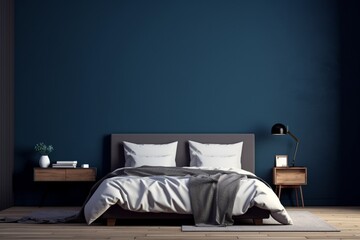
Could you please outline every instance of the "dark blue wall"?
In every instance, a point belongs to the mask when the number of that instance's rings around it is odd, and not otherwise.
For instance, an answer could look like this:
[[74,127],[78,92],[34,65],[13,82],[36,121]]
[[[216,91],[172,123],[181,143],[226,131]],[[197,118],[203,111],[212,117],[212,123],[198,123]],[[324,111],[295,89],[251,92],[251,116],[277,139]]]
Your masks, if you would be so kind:
[[[34,204],[40,199],[40,187],[32,183],[32,167],[37,165],[37,157],[32,151],[34,144],[41,141],[55,145],[56,151],[50,155],[52,160],[77,160],[80,164],[87,163],[98,168],[99,177],[108,172],[105,163],[108,156],[106,136],[112,133],[214,133],[252,132],[256,134],[256,171],[259,176],[271,182],[271,171],[275,154],[292,154],[294,143],[289,136],[277,137],[270,135],[271,126],[276,122],[282,122],[289,125],[290,129],[301,141],[296,165],[309,167],[308,186],[304,188],[305,200],[307,205],[329,205],[346,203],[340,192],[341,186],[336,176],[342,164],[340,159],[341,95],[340,87],[341,71],[340,57],[341,47],[338,3],[334,0],[324,1],[303,0],[293,1],[204,1],[130,1],[16,0],[15,13],[15,68],[16,113],[15,130],[15,193],[17,205]],[[77,191],[68,186],[64,191],[73,196],[67,200],[69,204],[80,203]],[[65,200],[61,199],[48,204],[65,204]]]
[[359,143],[360,123],[359,109],[360,103],[360,36],[360,1],[354,0],[349,1],[340,1],[340,32],[341,53],[340,57],[341,69],[340,101],[341,105],[340,120],[340,126],[341,132],[339,146],[340,144],[340,153],[342,177],[341,195],[349,205],[360,205],[360,191],[354,190],[354,186],[360,184],[358,169],[360,169],[360,163],[359,159],[360,153]]

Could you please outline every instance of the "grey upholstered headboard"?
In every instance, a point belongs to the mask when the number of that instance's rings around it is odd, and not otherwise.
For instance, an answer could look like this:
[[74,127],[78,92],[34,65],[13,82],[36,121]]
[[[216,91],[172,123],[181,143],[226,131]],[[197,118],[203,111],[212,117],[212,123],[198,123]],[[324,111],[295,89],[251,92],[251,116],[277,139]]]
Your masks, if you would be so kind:
[[242,162],[242,168],[251,172],[255,172],[255,134],[111,134],[111,170],[124,166],[125,162],[123,146],[122,142],[125,141],[141,144],[151,143],[156,144],[165,143],[169,143],[174,141],[178,141],[176,160],[177,166],[189,166],[190,158],[188,140],[191,140],[203,143],[211,143],[228,144],[243,141]]

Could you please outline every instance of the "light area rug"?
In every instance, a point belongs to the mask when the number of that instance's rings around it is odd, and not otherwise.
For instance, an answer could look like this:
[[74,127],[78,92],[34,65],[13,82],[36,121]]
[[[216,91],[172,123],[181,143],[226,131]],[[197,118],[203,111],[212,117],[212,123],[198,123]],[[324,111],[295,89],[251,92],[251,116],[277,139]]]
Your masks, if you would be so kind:
[[206,227],[200,227],[185,225],[182,226],[182,231],[187,232],[257,232],[261,231],[266,232],[336,232],[340,231],[315,215],[307,211],[288,211],[293,221],[293,225],[283,225],[279,223],[270,217],[269,219],[264,219],[263,225],[253,225],[248,221],[243,224],[231,226],[223,227],[212,227],[214,226]]
[[49,223],[47,224],[62,223],[80,222],[82,221],[77,221],[78,218],[77,218],[79,211],[63,210],[50,210],[46,211],[36,211],[26,216],[22,217],[0,217],[0,223],[25,223],[42,224]]

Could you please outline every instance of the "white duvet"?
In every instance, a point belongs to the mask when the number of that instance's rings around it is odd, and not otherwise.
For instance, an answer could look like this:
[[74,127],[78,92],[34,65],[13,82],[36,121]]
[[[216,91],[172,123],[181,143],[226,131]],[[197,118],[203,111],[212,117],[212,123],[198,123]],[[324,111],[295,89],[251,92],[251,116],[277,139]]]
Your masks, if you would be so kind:
[[[127,176],[120,176],[107,179],[102,182],[88,201],[84,207],[84,213],[87,223],[90,224],[98,218],[112,205],[118,204],[123,208],[128,210],[144,212],[173,212],[187,214],[191,214],[191,207],[188,188],[189,177],[153,176],[149,177]],[[242,179],[235,201],[233,211],[233,215],[239,215],[243,214],[251,207],[256,206],[260,208],[269,210],[274,219],[283,224],[292,224],[292,220],[272,189],[267,186],[262,182],[256,179]],[[237,172],[241,174],[253,174],[247,171],[239,169],[226,169],[222,168],[218,170],[223,170]],[[210,168],[201,168],[205,170]]]

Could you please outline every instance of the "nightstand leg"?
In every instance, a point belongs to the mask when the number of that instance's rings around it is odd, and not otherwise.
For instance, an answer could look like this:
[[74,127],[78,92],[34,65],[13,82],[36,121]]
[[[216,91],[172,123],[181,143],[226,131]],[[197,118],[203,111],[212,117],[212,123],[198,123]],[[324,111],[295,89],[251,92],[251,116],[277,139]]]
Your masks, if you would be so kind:
[[300,186],[300,192],[302,204],[302,207],[304,207],[304,201],[303,197],[302,186]]
[[281,184],[278,189],[279,193],[278,191],[278,197],[280,200],[281,194],[281,188],[282,190]]
[[299,207],[298,194],[298,189],[296,186],[295,190],[296,200],[297,207]]

